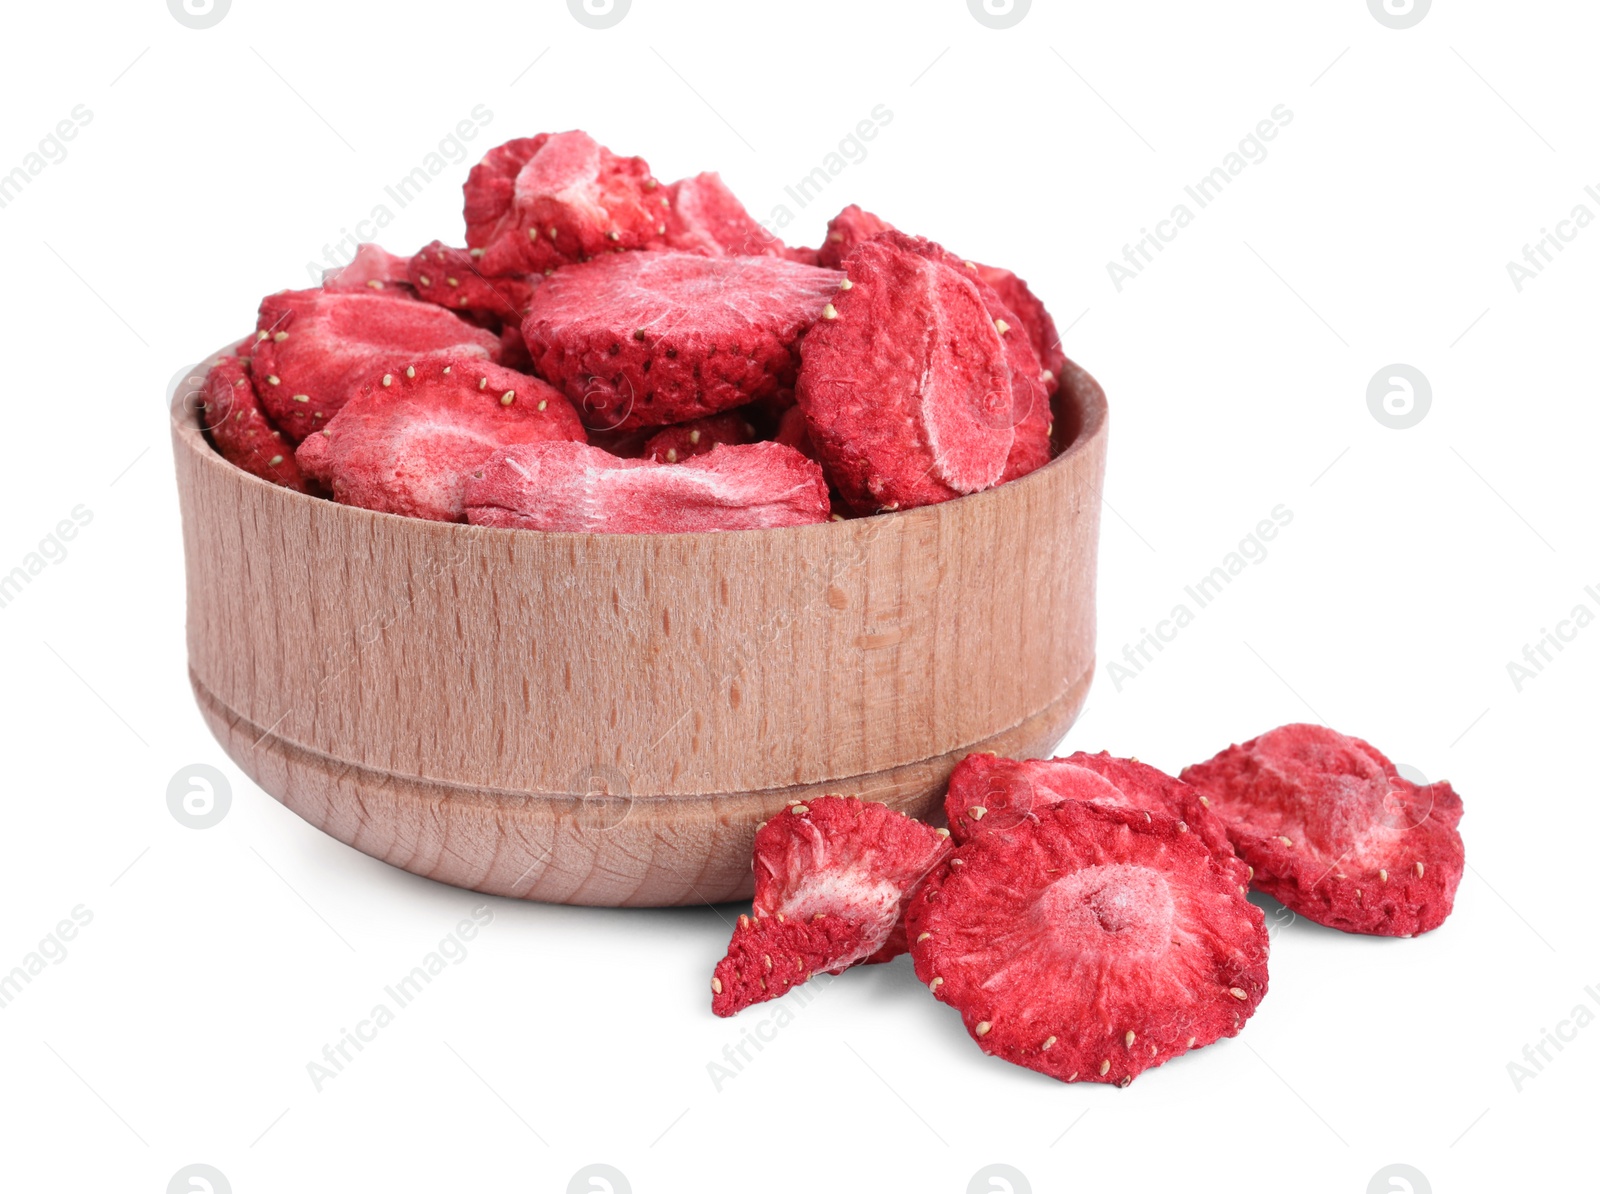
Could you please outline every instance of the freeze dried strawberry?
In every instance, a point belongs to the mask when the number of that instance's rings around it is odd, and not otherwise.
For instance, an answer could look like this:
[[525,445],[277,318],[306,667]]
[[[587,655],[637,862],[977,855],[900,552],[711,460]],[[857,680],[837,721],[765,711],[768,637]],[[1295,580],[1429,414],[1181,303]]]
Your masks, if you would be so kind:
[[819,466],[785,446],[768,442],[722,447],[679,464],[617,458],[597,448],[575,443],[523,445],[501,454],[467,485],[467,520],[475,525],[554,531],[654,533],[753,529],[827,521],[829,514],[827,489]]
[[983,285],[934,244],[890,232],[860,244],[845,263],[848,276],[820,321],[803,339],[796,394],[819,458],[844,498],[862,512],[927,505],[988,488],[1003,479],[1021,418],[1043,386],[1013,368],[1012,352],[986,303]]
[[531,373],[533,369],[532,358],[522,337],[519,323],[509,322],[502,327],[500,334],[500,364],[507,368],[520,372]]
[[452,249],[435,240],[414,255],[407,264],[407,277],[420,298],[453,311],[487,317],[499,323],[520,325],[536,285],[544,279],[541,274],[527,275],[488,276],[481,271],[476,250]]
[[643,444],[643,455],[650,460],[672,463],[709,452],[719,444],[735,445],[748,444],[755,439],[754,429],[741,412],[732,411],[667,427],[655,433]]
[[801,919],[780,915],[768,917],[740,916],[726,956],[716,965],[711,982],[713,994],[712,1011],[724,1018],[756,1003],[780,997],[795,986],[808,980],[818,971],[827,968],[828,960],[857,935],[858,929],[843,918],[824,915]]
[[853,797],[827,796],[791,805],[758,830],[754,845],[754,912],[762,917],[780,915],[808,919],[818,913],[846,918],[858,927],[858,937],[823,968],[835,972],[864,961],[883,962],[907,950],[902,925],[905,905],[920,883],[951,850],[950,835],[880,804]]
[[374,510],[439,521],[465,521],[462,497],[469,475],[509,446],[554,440],[583,441],[584,430],[566,398],[543,381],[465,356],[427,360],[383,376],[377,383],[359,389],[322,431],[303,440],[296,457],[307,474],[329,487],[337,501]]
[[345,266],[324,271],[322,285],[325,290],[346,292],[391,291],[407,296],[412,294],[407,275],[408,259],[391,254],[376,244],[364,243],[359,245],[353,259]]
[[938,998],[956,1008],[983,1051],[1065,1081],[1096,1081],[1124,1086],[1145,1069],[1239,1031],[1266,993],[1268,942],[1263,915],[1213,863],[1202,842],[1165,816],[1071,800],[1039,813],[1036,824],[984,834],[957,849],[910,902],[906,922],[916,972]]
[[1316,922],[1348,932],[1407,937],[1436,928],[1448,917],[1464,867],[1464,846],[1457,830],[1463,803],[1447,782],[1419,786],[1401,777],[1393,764],[1370,744],[1318,725],[1292,724],[1278,728],[1182,771],[1182,778],[1204,794],[1223,821],[1240,856],[1254,868],[1254,884],[1293,911]]
[[786,255],[784,243],[755,220],[714,171],[673,182],[667,189],[664,222],[658,231],[663,232],[667,248],[710,256]]
[[1047,309],[1021,278],[1008,269],[980,264],[975,267],[981,279],[995,291],[1003,304],[1012,311],[1025,331],[1044,371],[1042,375],[1048,395],[1054,395],[1064,374],[1066,358],[1061,346],[1061,338]]
[[229,354],[217,358],[205,378],[202,421],[218,451],[229,462],[259,478],[301,492],[307,489],[291,448],[269,421],[259,402],[250,380],[248,359]]
[[829,222],[823,244],[818,251],[819,264],[827,268],[840,268],[844,260],[861,243],[880,233],[895,230],[893,225],[853,204],[845,208]]
[[586,260],[598,254],[643,247],[658,240],[665,210],[660,204],[659,186],[642,158],[616,156],[580,130],[515,140],[492,150],[471,172],[464,189],[468,247],[484,250],[480,267],[490,276],[544,272],[566,263]]
[[560,270],[536,290],[523,332],[539,373],[569,394],[588,426],[609,429],[677,423],[740,406],[794,386],[798,340],[823,311],[843,275],[770,257],[709,257],[673,251],[615,254]]
[[782,251],[781,255],[788,260],[815,267],[821,265],[821,258],[819,249],[802,246],[786,246]]
[[1189,785],[1149,765],[1100,752],[1096,754],[1079,752],[1063,758],[1018,761],[985,754],[968,755],[951,774],[945,805],[948,824],[958,843],[988,832],[1017,829],[1034,821],[1039,813],[1068,799],[1169,816],[1199,839],[1243,893],[1251,880],[1248,866],[1236,856],[1221,819],[1208,808],[1206,798]]
[[383,372],[419,362],[429,356],[477,357],[498,361],[500,348],[497,336],[469,326],[443,309],[386,292],[356,293],[304,290],[279,292],[262,300],[258,321],[258,339],[253,355],[253,374],[262,405],[289,442],[296,443],[325,425],[359,386],[375,381]]
[[797,406],[791,406],[782,412],[779,418],[774,440],[792,447],[809,458],[816,459],[816,452],[811,442],[804,414]]

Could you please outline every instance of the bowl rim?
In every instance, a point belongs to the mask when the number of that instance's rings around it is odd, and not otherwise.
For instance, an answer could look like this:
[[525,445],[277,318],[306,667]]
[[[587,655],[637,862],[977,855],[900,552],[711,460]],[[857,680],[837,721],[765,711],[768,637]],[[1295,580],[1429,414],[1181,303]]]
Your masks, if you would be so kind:
[[853,535],[868,527],[871,535],[932,517],[941,509],[981,500],[994,500],[994,494],[1009,493],[1018,496],[1049,481],[1106,435],[1110,412],[1103,388],[1087,370],[1068,358],[1053,402],[1071,403],[1078,422],[1075,436],[1042,466],[1019,478],[943,502],[851,518],[788,526],[719,531],[633,532],[585,531],[540,531],[530,528],[491,527],[424,519],[354,506],[296,491],[265,480],[227,461],[208,439],[200,423],[201,402],[194,400],[197,390],[191,383],[204,378],[218,359],[234,355],[235,341],[203,358],[185,374],[169,400],[169,414],[174,435],[195,456],[207,462],[201,467],[225,469],[232,477],[292,501],[333,507],[350,515],[438,528],[475,538],[539,534],[547,542],[576,542],[675,541],[711,536],[722,538],[760,536],[762,542],[773,542],[779,536]]

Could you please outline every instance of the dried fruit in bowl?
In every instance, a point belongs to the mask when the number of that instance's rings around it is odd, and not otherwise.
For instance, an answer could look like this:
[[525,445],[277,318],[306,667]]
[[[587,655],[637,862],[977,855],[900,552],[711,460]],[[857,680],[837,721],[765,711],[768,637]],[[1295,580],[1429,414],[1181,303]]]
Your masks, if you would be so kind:
[[471,357],[426,360],[387,374],[352,397],[323,430],[304,440],[296,457],[307,474],[328,487],[337,501],[374,510],[437,521],[465,521],[463,495],[470,474],[509,446],[550,441],[584,441],[584,431],[566,398],[542,381]]
[[673,463],[710,452],[718,444],[736,445],[750,443],[755,439],[754,429],[741,411],[731,411],[660,429],[643,444],[643,456],[654,461]]
[[665,244],[668,248],[711,256],[785,255],[785,247],[780,239],[769,232],[754,218],[714,171],[676,181],[665,188],[667,201],[663,223]]
[[796,394],[819,459],[843,497],[860,513],[920,506],[980,491],[1031,470],[1048,460],[1048,409],[1036,359],[1024,336],[1013,330],[998,299],[965,265],[934,243],[888,231],[860,244],[844,263],[847,276],[816,326],[803,338]]
[[249,376],[250,361],[230,353],[215,360],[205,379],[201,422],[224,459],[259,478],[301,492],[306,490],[304,478],[295,460],[294,451],[268,419],[256,395]]
[[569,395],[590,427],[611,430],[679,423],[769,397],[794,384],[800,337],[822,314],[842,275],[770,256],[719,257],[664,251],[614,254],[559,270],[536,290],[522,331],[539,373]]
[[579,130],[513,140],[490,151],[472,170],[464,188],[468,247],[483,250],[480,262],[485,273],[495,275],[537,273],[613,251],[642,248],[659,238],[665,210],[660,203],[662,190],[642,158],[617,156]]
[[676,465],[619,457],[581,443],[527,444],[500,454],[469,482],[466,497],[468,521],[475,525],[569,532],[665,533],[755,529],[821,522],[829,519],[828,492],[819,466],[784,445],[767,442],[717,448]]
[[252,374],[262,405],[289,442],[297,443],[326,424],[359,386],[375,381],[383,373],[436,355],[499,361],[499,337],[469,325],[439,307],[389,292],[353,293],[318,290],[283,291],[261,300]]
[[415,254],[407,263],[407,278],[420,298],[458,313],[466,313],[510,326],[519,326],[529,304],[534,289],[543,278],[541,274],[493,276],[484,273],[472,251],[449,247],[436,240]]

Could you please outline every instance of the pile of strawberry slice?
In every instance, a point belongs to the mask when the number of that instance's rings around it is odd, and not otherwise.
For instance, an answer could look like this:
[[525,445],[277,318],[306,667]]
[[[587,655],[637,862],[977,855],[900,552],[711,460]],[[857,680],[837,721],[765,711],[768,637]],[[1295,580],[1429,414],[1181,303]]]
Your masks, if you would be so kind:
[[1060,1079],[1127,1085],[1143,1071],[1240,1031],[1268,990],[1268,938],[1262,910],[1245,897],[1251,885],[1313,921],[1353,933],[1406,937],[1436,927],[1449,915],[1464,865],[1459,799],[1447,783],[1414,785],[1371,745],[1320,726],[1289,725],[1227,750],[1175,778],[1138,761],[1097,754],[1022,761],[970,754],[953,771],[944,805],[949,828],[935,828],[874,803],[837,795],[792,805],[757,831],[754,848],[755,898],[712,976],[713,1012],[725,1016],[785,993],[815,973],[888,960],[909,949],[918,976],[935,997],[957,1009],[968,1032],[985,1052]]
[[515,139],[490,151],[465,181],[465,247],[435,240],[407,258],[368,244],[316,289],[280,292],[262,300],[255,335],[213,363],[205,388],[203,425],[225,459],[271,483],[368,509],[417,518],[550,531],[664,532],[743,529],[815,523],[944,501],[1022,477],[1051,458],[1051,398],[1067,368],[1050,314],[1015,273],[965,260],[853,206],[834,217],[822,248],[789,247],[755,220],[714,172],[662,184],[642,158],[616,155],[580,130]]

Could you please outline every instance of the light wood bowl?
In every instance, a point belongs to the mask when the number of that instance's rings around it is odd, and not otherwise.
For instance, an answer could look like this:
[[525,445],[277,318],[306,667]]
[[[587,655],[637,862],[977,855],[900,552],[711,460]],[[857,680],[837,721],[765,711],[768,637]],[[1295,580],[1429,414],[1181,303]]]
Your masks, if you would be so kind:
[[587,905],[682,905],[748,897],[754,829],[790,801],[835,792],[881,801],[914,816],[938,818],[949,771],[969,751],[1040,755],[1059,742],[1082,706],[1094,671],[1096,553],[1107,428],[1105,396],[1091,377],[1069,364],[1056,403],[1057,458],[1023,479],[948,503],[858,520],[772,530],[662,535],[539,533],[420,521],[348,507],[274,487],[228,464],[211,449],[183,385],[171,408],[186,561],[189,674],[202,714],[227,753],[262,788],[313,825],[374,857],[432,879],[487,893]]

